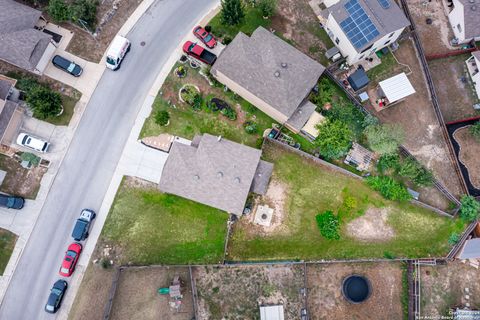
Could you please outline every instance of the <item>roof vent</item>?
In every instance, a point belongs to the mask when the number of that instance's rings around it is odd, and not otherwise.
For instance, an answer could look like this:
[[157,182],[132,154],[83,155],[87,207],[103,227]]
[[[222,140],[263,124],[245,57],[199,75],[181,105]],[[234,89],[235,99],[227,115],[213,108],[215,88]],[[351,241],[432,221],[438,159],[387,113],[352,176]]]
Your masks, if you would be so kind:
[[286,69],[288,67],[287,63],[283,62],[282,61],[281,66],[282,68]]
[[469,0],[470,3],[475,3],[475,0]]
[[277,71],[275,71],[274,76],[278,78],[280,77],[280,73],[277,69]]
[[234,179],[235,183],[240,184],[240,180],[241,181],[239,177],[235,177]]
[[476,11],[476,5],[472,5],[471,8],[472,11]]
[[219,171],[218,173],[217,171],[217,176],[218,178],[222,178],[223,176],[223,172]]
[[193,179],[194,177],[194,180],[198,181],[200,179],[199,175],[194,175]]

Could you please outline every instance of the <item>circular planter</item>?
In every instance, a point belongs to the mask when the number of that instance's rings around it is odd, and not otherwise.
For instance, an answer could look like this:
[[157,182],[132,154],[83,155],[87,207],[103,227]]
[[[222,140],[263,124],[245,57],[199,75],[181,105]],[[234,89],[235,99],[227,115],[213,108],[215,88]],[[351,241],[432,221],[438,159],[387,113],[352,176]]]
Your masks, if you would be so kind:
[[200,89],[195,85],[191,84],[186,84],[182,86],[179,91],[178,96],[179,96],[179,100],[184,103],[188,103],[182,98],[182,94],[183,90],[185,90],[186,87],[191,87],[195,89],[198,93],[200,93]]
[[183,64],[187,62],[188,61],[188,57],[186,55],[182,55],[179,60],[179,62]]
[[64,111],[64,109],[63,105],[61,105],[61,109],[59,113],[55,115],[57,117],[62,115]]
[[369,281],[366,277],[356,274],[351,275],[343,279],[342,286],[342,293],[346,300],[354,304],[358,304],[363,302],[367,300],[371,293],[371,286]]
[[198,63],[194,61],[190,61],[190,68],[191,66],[194,70],[195,69],[199,68],[200,65]]
[[[182,67],[178,67],[174,70],[174,74],[179,78],[185,78],[187,74],[187,69],[186,69]],[[180,72],[181,69],[179,68],[183,68],[183,72]]]

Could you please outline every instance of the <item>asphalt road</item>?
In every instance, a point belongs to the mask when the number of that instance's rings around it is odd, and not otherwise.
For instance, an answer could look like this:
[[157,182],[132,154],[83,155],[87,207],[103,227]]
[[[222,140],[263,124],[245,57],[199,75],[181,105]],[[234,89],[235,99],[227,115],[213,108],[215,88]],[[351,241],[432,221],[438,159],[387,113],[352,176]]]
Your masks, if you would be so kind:
[[[132,41],[132,49],[117,72],[106,70],[93,94],[54,182],[32,233],[19,262],[0,308],[0,320],[24,320],[51,319],[56,317],[45,312],[44,307],[52,284],[59,278],[58,270],[66,248],[72,240],[70,236],[74,222],[82,208],[88,207],[98,211],[110,182],[137,114],[154,80],[164,64],[182,39],[193,28],[195,24],[212,6],[217,0],[157,0],[137,23],[127,36]],[[144,47],[139,44],[145,42]]]

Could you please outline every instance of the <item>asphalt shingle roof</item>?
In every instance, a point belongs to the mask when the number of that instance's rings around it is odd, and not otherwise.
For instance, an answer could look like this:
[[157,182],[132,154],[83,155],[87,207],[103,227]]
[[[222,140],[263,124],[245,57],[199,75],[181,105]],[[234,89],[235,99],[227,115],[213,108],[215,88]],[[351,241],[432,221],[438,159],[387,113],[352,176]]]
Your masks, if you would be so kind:
[[458,0],[463,5],[464,11],[464,20],[465,38],[468,39],[473,38],[480,37],[480,0]]

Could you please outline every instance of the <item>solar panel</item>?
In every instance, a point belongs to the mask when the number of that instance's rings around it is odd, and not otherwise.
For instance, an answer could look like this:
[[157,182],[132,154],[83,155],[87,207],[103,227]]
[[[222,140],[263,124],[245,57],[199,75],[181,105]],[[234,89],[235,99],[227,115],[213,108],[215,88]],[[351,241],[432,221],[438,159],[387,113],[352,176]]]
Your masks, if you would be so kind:
[[[363,47],[367,43],[380,34],[377,29],[358,2],[358,0],[349,0],[344,6],[350,16],[340,23],[342,29],[350,40],[356,49]],[[389,6],[388,0],[379,0],[380,2],[384,2]]]
[[390,7],[390,3],[389,0],[378,0],[380,4],[384,9],[388,9]]

